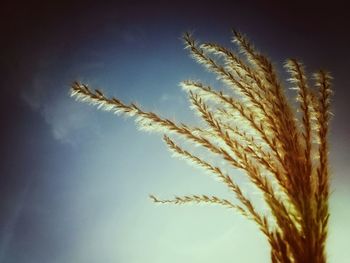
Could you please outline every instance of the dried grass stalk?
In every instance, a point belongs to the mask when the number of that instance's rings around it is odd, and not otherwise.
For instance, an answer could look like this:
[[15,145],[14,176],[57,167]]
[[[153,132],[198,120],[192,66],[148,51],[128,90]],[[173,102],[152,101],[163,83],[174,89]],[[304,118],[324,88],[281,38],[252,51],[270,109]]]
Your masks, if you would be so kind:
[[[181,86],[188,94],[194,110],[204,121],[206,127],[193,127],[173,122],[154,113],[145,111],[133,103],[128,105],[115,98],[108,98],[100,90],[92,90],[85,84],[73,82],[70,95],[78,100],[95,105],[100,109],[136,118],[137,123],[141,130],[164,133],[164,141],[177,158],[181,158],[203,169],[223,182],[233,194],[237,203],[216,196],[192,195],[162,200],[150,194],[150,198],[157,203],[185,204],[190,203],[201,203],[216,204],[231,208],[257,223],[271,245],[271,262],[282,263],[326,263],[325,247],[329,214],[328,207],[329,191],[328,128],[330,117],[331,78],[328,72],[321,71],[314,74],[314,85],[318,90],[311,89],[302,63],[294,59],[289,59],[284,66],[290,74],[290,81],[297,92],[300,116],[287,99],[282,85],[270,60],[256,50],[248,40],[238,32],[233,31],[233,43],[237,45],[243,57],[224,47],[212,43],[198,44],[188,32],[184,34],[183,39],[186,47],[197,62],[213,73],[229,88],[228,92],[218,91],[209,86],[190,80],[182,82]],[[178,145],[169,135],[176,135],[188,142],[194,143],[226,161],[233,168],[243,170],[252,184],[260,191],[269,210],[269,215],[261,214],[250,200],[243,194],[241,186],[237,184],[230,174],[225,173],[218,167]]]

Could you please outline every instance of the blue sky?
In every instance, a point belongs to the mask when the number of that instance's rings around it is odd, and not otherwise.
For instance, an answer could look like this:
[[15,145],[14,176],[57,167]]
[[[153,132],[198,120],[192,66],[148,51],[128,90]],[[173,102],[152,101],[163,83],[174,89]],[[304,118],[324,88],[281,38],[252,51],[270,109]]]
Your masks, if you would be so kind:
[[287,57],[301,58],[309,71],[325,68],[333,72],[335,89],[334,100],[334,117],[331,131],[332,189],[330,233],[328,246],[329,262],[346,263],[350,257],[347,246],[350,234],[350,186],[348,154],[349,150],[348,88],[349,40],[345,26],[347,21],[340,7],[305,6],[301,9],[285,4],[250,5],[242,3],[212,6],[183,3],[171,4],[124,2],[107,5],[86,2],[82,4],[58,3],[8,6],[5,26],[8,42],[4,43],[2,67],[5,76],[0,82],[5,101],[1,104],[1,153],[0,184],[2,197],[0,203],[0,263],[41,262],[64,263],[70,262],[79,263],[124,263],[232,262],[234,258],[241,262],[270,262],[267,243],[254,224],[221,207],[201,206],[158,206],[147,199],[150,193],[166,198],[178,194],[202,193],[226,196],[230,195],[223,186],[200,171],[172,157],[158,135],[138,132],[132,120],[97,111],[93,107],[76,102],[68,96],[69,85],[75,80],[80,80],[126,102],[136,101],[146,109],[183,122],[197,121],[188,106],[186,95],[177,85],[184,79],[200,79],[209,83],[216,83],[214,78],[190,58],[180,39],[182,33],[190,29],[199,40],[218,42],[230,47],[230,30],[233,26],[250,37],[256,46],[270,57],[284,77],[282,65]]

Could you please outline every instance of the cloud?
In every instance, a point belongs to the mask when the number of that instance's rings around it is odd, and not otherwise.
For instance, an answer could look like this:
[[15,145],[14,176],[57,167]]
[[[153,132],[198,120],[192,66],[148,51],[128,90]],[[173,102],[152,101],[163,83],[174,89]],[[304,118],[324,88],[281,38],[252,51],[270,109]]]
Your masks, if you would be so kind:
[[[92,108],[75,102],[69,95],[69,89],[68,85],[70,81],[66,78],[62,77],[62,80],[58,80],[54,73],[46,70],[34,74],[30,88],[21,91],[20,97],[29,108],[41,115],[50,128],[53,138],[62,143],[77,144],[87,137],[97,136],[100,134],[100,130],[95,112]],[[100,68],[101,64],[89,65],[84,64],[81,68],[85,69],[97,66]]]
[[31,87],[30,91],[26,90],[22,91],[21,94],[21,98],[29,105],[31,109],[35,110],[39,110],[46,92],[44,87],[46,86],[46,83],[39,83],[43,80],[41,79],[35,78],[33,81],[32,87]]
[[55,139],[63,143],[75,144],[81,142],[83,137],[99,136],[100,131],[98,123],[95,119],[96,115],[89,109],[87,109],[81,105],[79,105],[72,99],[68,98],[60,99],[49,105],[45,104],[40,112],[45,119],[46,123],[50,125],[52,134]]
[[184,98],[179,95],[177,95],[166,93],[164,93],[160,96],[159,101],[162,103],[173,103],[177,105],[183,105],[184,103]]
[[170,98],[169,94],[165,94],[165,93],[161,95],[160,100],[162,102],[166,102],[170,100]]

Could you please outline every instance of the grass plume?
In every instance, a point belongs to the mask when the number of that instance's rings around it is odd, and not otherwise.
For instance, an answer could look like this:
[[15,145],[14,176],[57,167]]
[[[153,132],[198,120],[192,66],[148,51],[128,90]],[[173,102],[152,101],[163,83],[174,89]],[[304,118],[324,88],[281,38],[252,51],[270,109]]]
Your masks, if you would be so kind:
[[[181,205],[189,203],[203,203],[220,205],[230,208],[256,223],[267,239],[271,247],[271,263],[325,263],[327,260],[325,248],[329,215],[329,186],[328,135],[330,115],[331,75],[322,70],[313,75],[313,82],[308,79],[303,64],[295,59],[286,60],[285,67],[290,76],[291,89],[295,89],[298,103],[298,110],[287,98],[282,84],[271,61],[261,53],[239,32],[233,31],[233,42],[237,47],[238,53],[214,43],[199,44],[188,32],[183,35],[184,43],[194,60],[216,75],[227,87],[228,91],[219,91],[203,83],[190,80],[182,81],[181,86],[187,93],[193,109],[205,123],[205,127],[193,127],[189,125],[180,124],[143,109],[135,104],[126,104],[115,98],[109,98],[100,91],[91,89],[85,84],[74,82],[71,88],[71,96],[80,101],[95,105],[100,109],[135,118],[139,129],[161,133],[165,143],[175,156],[197,166],[220,180],[233,194],[234,200],[229,200],[214,196],[199,195],[177,196],[173,199],[160,199],[152,194],[150,198],[156,203]],[[233,175],[225,172],[211,162],[196,155],[176,142],[181,139],[199,146],[211,154],[224,160],[228,167],[244,171],[248,179],[260,192],[269,210],[268,214],[259,213],[255,204],[242,192],[242,187],[235,182]]]

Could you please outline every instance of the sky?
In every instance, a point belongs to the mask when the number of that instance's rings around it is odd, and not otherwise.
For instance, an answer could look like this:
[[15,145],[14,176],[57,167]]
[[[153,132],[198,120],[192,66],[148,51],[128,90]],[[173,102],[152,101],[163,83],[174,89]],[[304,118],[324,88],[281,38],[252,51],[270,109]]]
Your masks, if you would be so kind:
[[276,1],[184,2],[179,1],[167,3],[157,2],[117,1],[113,3],[49,1],[28,1],[24,4],[5,4],[1,11],[1,73],[0,84],[2,99],[0,106],[1,127],[0,132],[0,263],[123,263],[234,262],[269,262],[268,244],[255,225],[229,210],[214,206],[160,206],[151,202],[147,195],[154,194],[164,198],[194,193],[229,195],[222,185],[198,170],[171,156],[158,134],[149,134],[138,131],[132,120],[99,111],[88,105],[78,103],[69,97],[69,86],[76,79],[128,102],[137,102],[147,109],[178,121],[193,122],[196,118],[188,107],[186,95],[177,85],[184,79],[198,79],[214,83],[214,77],[191,59],[181,40],[181,34],[190,30],[200,41],[212,41],[231,47],[231,27],[241,31],[262,51],[272,59],[283,77],[283,62],[290,57],[301,58],[309,73],[324,68],[332,72],[334,88],[330,142],[332,180],[331,215],[327,250],[330,263],[347,263],[350,257],[348,246],[350,234],[350,167],[349,160],[350,144],[349,95],[350,41],[346,8],[334,2],[282,3]]

